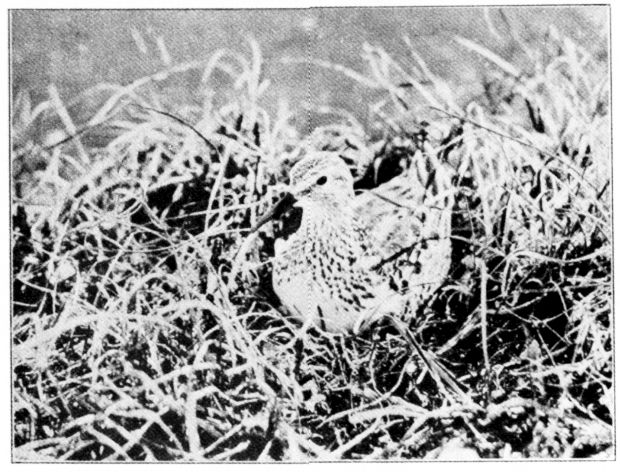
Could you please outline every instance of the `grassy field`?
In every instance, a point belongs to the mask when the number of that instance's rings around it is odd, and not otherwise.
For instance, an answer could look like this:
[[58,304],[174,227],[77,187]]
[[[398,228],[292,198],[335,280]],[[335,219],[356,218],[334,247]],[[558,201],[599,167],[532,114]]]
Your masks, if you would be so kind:
[[[12,110],[13,308],[13,409],[14,459],[22,461],[77,460],[280,460],[512,458],[613,457],[611,222],[609,74],[606,51],[589,50],[550,28],[543,43],[515,42],[525,60],[515,65],[467,38],[457,40],[473,59],[488,63],[488,72],[478,80],[481,93],[468,103],[428,67],[415,50],[400,58],[374,44],[363,44],[359,69],[323,62],[345,82],[372,90],[377,99],[368,105],[371,126],[344,109],[325,110],[329,123],[301,135],[295,113],[284,105],[268,111],[261,103],[271,84],[263,78],[261,48],[251,41],[235,50],[218,50],[207,60],[177,64],[125,86],[100,84],[67,102],[50,86],[47,99],[33,104],[28,94],[15,93]],[[340,150],[359,170],[371,162],[384,170],[358,188],[370,189],[414,164],[439,162],[450,167],[456,203],[453,218],[451,276],[408,327],[426,352],[425,360],[411,350],[403,336],[382,325],[356,336],[309,331],[300,353],[293,345],[300,325],[282,314],[270,283],[274,239],[284,230],[282,222],[249,237],[249,229],[273,201],[299,153],[314,149]],[[170,91],[199,74],[183,101]],[[90,119],[75,123],[71,116],[87,107]],[[211,93],[211,80],[218,80],[218,94]]]

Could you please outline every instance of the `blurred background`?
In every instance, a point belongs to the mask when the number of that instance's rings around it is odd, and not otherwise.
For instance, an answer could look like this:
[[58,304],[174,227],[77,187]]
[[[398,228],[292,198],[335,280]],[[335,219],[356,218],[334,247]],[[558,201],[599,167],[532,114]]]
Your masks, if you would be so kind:
[[[208,59],[216,50],[224,48],[250,56],[248,38],[255,38],[262,50],[264,76],[271,82],[262,103],[268,109],[284,99],[295,112],[302,112],[301,129],[313,126],[312,110],[324,105],[348,109],[362,121],[368,112],[372,91],[332,70],[312,64],[286,61],[316,59],[344,65],[363,73],[367,64],[360,58],[364,42],[383,47],[395,60],[404,61],[411,56],[403,37],[407,36],[412,46],[427,63],[432,72],[446,80],[463,102],[484,92],[480,88],[480,75],[486,72],[485,62],[455,41],[455,37],[461,36],[485,46],[518,66],[524,51],[516,45],[543,41],[550,25],[590,49],[593,54],[607,54],[608,29],[607,8],[603,6],[564,7],[533,7],[471,8],[454,7],[380,8],[328,8],[277,10],[211,10],[189,11],[159,10],[152,11],[94,10],[19,10],[11,11],[11,65],[13,93],[28,91],[33,104],[49,98],[48,85],[54,84],[63,100],[70,100],[90,87],[103,83],[128,84],[141,77],[189,60]],[[176,93],[183,95],[193,88],[189,82],[177,84]]]

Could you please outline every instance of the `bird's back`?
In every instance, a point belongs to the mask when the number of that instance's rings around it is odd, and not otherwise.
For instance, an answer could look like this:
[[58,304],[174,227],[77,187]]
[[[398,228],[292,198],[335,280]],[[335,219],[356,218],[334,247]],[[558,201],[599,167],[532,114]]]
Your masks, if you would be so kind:
[[448,191],[450,174],[446,166],[436,161],[425,160],[420,157],[414,165],[402,174],[371,191],[367,191],[356,197],[355,202],[357,218],[368,241],[369,266],[390,278],[391,287],[403,294],[416,306],[439,287],[448,275],[451,261],[451,232],[452,198]]

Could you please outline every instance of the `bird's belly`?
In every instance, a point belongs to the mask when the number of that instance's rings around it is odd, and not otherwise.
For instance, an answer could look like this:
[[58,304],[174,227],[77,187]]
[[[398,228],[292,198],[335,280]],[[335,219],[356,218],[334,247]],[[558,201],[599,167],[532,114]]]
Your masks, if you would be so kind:
[[333,293],[324,281],[317,280],[308,269],[304,270],[296,264],[274,261],[273,286],[276,294],[292,316],[305,323],[311,323],[326,331],[339,332],[351,331],[360,317],[364,315],[366,310],[362,310],[349,304]]

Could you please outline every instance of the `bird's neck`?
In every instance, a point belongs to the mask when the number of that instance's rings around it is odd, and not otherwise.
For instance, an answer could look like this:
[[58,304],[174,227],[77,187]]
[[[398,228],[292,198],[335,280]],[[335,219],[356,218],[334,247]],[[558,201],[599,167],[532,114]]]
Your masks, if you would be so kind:
[[306,205],[304,204],[300,229],[305,232],[316,232],[326,234],[337,233],[343,231],[350,231],[354,223],[354,212],[351,206],[334,201],[329,203],[317,203],[311,202]]
[[309,204],[303,206],[303,211],[299,228],[287,239],[280,239],[276,241],[275,249],[276,257],[279,261],[300,260],[307,260],[312,266],[321,267],[328,258],[332,262],[338,259],[345,259],[346,263],[350,263],[351,258],[356,258],[361,247],[359,239],[360,235],[354,209],[349,205],[342,208],[338,207],[326,208],[321,205]]

